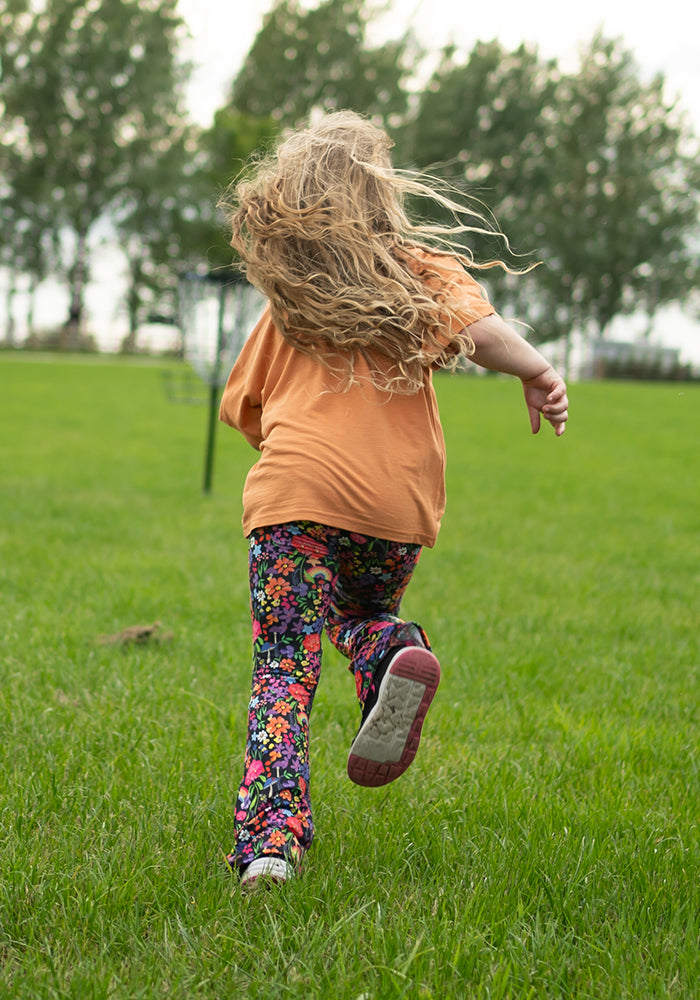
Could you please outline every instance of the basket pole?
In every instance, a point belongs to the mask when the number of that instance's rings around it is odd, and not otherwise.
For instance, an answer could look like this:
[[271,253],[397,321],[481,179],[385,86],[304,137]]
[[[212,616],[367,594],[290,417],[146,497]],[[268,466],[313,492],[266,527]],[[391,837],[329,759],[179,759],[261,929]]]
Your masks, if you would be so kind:
[[216,428],[218,417],[218,403],[221,361],[224,345],[224,328],[226,284],[219,284],[219,295],[218,324],[216,356],[211,378],[209,404],[209,414],[203,490],[205,494],[210,494],[213,478],[214,451]]

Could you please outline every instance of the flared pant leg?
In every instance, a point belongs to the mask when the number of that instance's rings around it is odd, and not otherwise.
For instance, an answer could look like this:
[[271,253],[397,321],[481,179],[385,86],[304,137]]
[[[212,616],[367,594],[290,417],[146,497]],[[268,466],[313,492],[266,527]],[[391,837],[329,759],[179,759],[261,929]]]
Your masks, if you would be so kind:
[[361,707],[372,685],[373,667],[391,647],[428,641],[421,628],[398,617],[401,600],[419,557],[420,547],[372,538],[309,522],[295,522],[257,529],[249,535],[249,567],[253,640],[253,672],[243,778],[238,794],[234,820],[235,848],[228,858],[230,866],[241,868],[256,858],[273,854],[297,863],[313,841],[309,763],[309,718],[321,670],[321,636],[325,625],[332,643],[349,659]]
[[362,709],[373,685],[374,667],[394,647],[421,644],[430,649],[428,638],[418,623],[404,621],[399,615],[401,602],[420,557],[421,549],[419,545],[393,542],[388,540],[343,533],[338,541],[339,573],[325,627],[332,643],[349,661],[349,669],[354,674],[357,696]]

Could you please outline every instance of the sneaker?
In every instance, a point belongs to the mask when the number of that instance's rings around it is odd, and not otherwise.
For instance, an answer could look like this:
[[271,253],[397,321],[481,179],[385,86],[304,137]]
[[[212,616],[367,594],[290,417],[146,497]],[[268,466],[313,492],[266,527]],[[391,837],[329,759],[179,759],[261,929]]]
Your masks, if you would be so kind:
[[405,646],[392,651],[384,657],[375,674],[374,691],[365,706],[361,725],[350,750],[347,768],[348,777],[358,785],[373,787],[382,786],[398,778],[412,763],[418,748],[423,723],[440,681],[440,667],[436,656],[422,646]]
[[241,886],[251,887],[261,879],[265,882],[283,883],[292,877],[293,871],[291,864],[281,857],[273,856],[269,856],[256,859],[249,863],[243,871],[241,877]]

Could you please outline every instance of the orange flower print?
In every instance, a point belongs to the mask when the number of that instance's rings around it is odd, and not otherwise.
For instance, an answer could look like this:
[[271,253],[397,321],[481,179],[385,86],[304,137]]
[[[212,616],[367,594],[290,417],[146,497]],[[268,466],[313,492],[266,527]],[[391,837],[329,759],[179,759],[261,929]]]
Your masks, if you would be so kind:
[[279,716],[273,716],[267,721],[266,728],[267,732],[274,738],[275,742],[280,742],[285,733],[290,729],[289,721]]
[[272,577],[265,585],[265,591],[272,600],[273,605],[279,603],[282,597],[292,592],[292,586],[288,581],[281,577]]
[[273,705],[273,711],[281,715],[287,715],[293,711],[293,707],[287,702],[280,700]]
[[268,837],[268,843],[270,846],[281,847],[285,845],[287,838],[285,834],[282,830],[273,830]]
[[295,562],[287,556],[280,556],[275,563],[273,568],[275,572],[279,573],[284,576],[293,574],[295,569]]

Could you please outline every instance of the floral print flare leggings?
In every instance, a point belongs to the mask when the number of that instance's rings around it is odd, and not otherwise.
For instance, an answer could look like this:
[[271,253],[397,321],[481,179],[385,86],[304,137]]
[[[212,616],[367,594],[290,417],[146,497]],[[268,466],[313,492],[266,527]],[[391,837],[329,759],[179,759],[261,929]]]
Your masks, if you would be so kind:
[[230,866],[240,869],[262,855],[277,855],[297,863],[311,843],[313,830],[309,789],[309,715],[321,671],[321,634],[325,628],[331,643],[349,659],[361,708],[373,684],[373,668],[391,647],[422,642],[429,648],[427,638],[418,625],[404,622],[398,616],[400,603],[420,555],[420,546],[384,540],[304,521],[256,529],[249,537],[249,564],[253,637],[253,673],[244,774],[235,809],[235,848],[228,858]]

